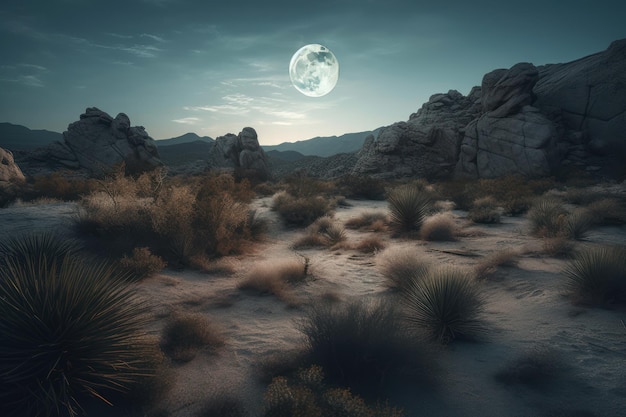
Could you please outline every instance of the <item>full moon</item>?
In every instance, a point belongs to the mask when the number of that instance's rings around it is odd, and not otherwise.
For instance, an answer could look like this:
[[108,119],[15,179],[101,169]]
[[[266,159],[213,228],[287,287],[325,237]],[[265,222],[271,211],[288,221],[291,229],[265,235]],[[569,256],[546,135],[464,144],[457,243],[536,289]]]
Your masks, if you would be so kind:
[[334,54],[327,47],[317,44],[309,44],[301,48],[295,53],[291,59],[289,67],[289,73],[293,86],[303,94],[312,97],[320,97],[325,95],[333,90],[338,80],[339,74],[339,64]]

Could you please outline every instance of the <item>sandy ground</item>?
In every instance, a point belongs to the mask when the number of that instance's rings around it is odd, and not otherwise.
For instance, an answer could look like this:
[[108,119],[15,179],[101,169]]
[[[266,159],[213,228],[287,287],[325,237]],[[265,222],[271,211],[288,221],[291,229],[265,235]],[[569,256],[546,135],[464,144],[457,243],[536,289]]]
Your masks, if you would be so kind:
[[[566,261],[549,257],[541,252],[541,242],[529,234],[527,221],[523,218],[504,217],[499,225],[469,225],[464,212],[454,211],[455,220],[466,236],[454,242],[428,242],[393,238],[386,232],[379,233],[389,248],[402,246],[414,248],[421,256],[434,262],[472,267],[494,252],[509,248],[523,251],[516,267],[499,268],[495,278],[482,283],[487,300],[487,317],[490,329],[488,340],[478,343],[453,344],[438,351],[442,384],[434,392],[406,392],[400,386],[389,402],[404,408],[408,416],[453,417],[479,416],[486,417],[579,416],[616,417],[626,415],[626,327],[626,311],[575,306],[564,295],[562,269]],[[167,270],[140,283],[139,290],[154,304],[154,322],[150,331],[158,336],[166,319],[174,312],[199,312],[207,315],[220,326],[226,337],[226,344],[215,353],[203,352],[190,362],[173,367],[174,386],[160,404],[175,417],[194,417],[206,399],[223,392],[241,398],[252,416],[258,415],[262,407],[263,386],[257,382],[255,371],[262,356],[289,351],[302,342],[296,323],[306,306],[329,292],[343,299],[384,296],[387,292],[378,265],[383,254],[365,255],[351,249],[314,249],[295,251],[290,246],[304,232],[300,229],[286,228],[269,208],[270,198],[255,200],[258,212],[270,222],[269,236],[245,256],[231,257],[220,261],[232,268],[232,273],[212,273]],[[301,259],[309,257],[313,279],[293,291],[304,307],[294,308],[273,296],[260,296],[238,291],[237,286],[254,265],[286,259]],[[494,374],[523,353],[533,349],[546,347],[554,350],[566,368],[555,381],[537,390],[519,385],[507,386],[495,380]],[[75,205],[70,203],[55,203],[36,206],[24,205],[0,210],[1,234],[37,229],[58,229],[69,234]],[[595,228],[581,244],[608,243],[626,245],[626,226]],[[350,201],[351,207],[336,209],[335,219],[340,224],[367,211],[386,211],[386,202]],[[348,242],[354,245],[371,233],[348,230]]]

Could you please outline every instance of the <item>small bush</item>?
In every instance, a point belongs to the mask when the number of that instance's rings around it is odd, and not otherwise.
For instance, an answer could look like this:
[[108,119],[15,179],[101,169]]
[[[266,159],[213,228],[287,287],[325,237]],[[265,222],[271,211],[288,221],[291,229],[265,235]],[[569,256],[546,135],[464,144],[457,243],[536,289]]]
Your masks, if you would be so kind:
[[361,175],[347,175],[342,177],[337,181],[340,192],[348,198],[374,200],[385,200],[385,183],[381,180],[370,177]]
[[318,366],[311,366],[298,372],[294,378],[278,377],[273,379],[272,383],[268,386],[264,396],[264,408],[263,417],[291,417],[295,416],[304,417],[404,417],[404,411],[386,405],[368,406],[362,398],[351,393],[349,389],[341,388],[331,388],[324,381],[323,369]]
[[82,413],[84,401],[88,396],[109,403],[114,393],[127,393],[148,377],[154,376],[157,350],[145,335],[148,317],[145,304],[139,302],[132,288],[118,270],[106,264],[85,261],[69,252],[63,258],[56,254],[50,260],[43,254],[25,253],[13,246],[15,256],[6,259],[4,268],[0,268],[0,313],[0,341],[0,410],[4,416],[77,415]]
[[358,230],[371,231],[376,232],[385,230],[387,221],[387,217],[386,213],[373,211],[371,212],[366,212],[362,213],[359,217],[352,218],[345,222],[345,227],[349,229]]
[[561,234],[563,222],[567,214],[562,202],[554,197],[541,197],[534,202],[528,213],[528,217],[531,223],[533,233],[541,237],[555,237]]
[[361,301],[344,304],[314,304],[300,324],[300,330],[304,333],[308,356],[311,362],[322,366],[332,381],[358,389],[366,390],[379,388],[381,383],[403,375],[413,375],[428,379],[429,375],[424,372],[426,360],[421,349],[405,330],[400,316],[396,311],[390,301],[366,302]]
[[479,289],[473,281],[471,275],[462,270],[449,267],[432,268],[422,280],[410,280],[402,294],[407,313],[407,320],[418,330],[425,331],[429,337],[441,343],[446,344],[456,339],[473,339],[484,334],[486,330],[482,316],[484,304],[484,300]]
[[517,265],[517,258],[519,255],[518,251],[511,249],[502,249],[483,259],[475,268],[475,276],[479,279],[484,279],[495,273],[499,266],[507,266],[509,267]]
[[607,225],[622,224],[626,223],[626,203],[615,198],[605,198],[591,203],[586,207],[595,225]]
[[339,225],[333,224],[324,231],[323,235],[327,241],[329,246],[333,246],[345,241],[347,238],[346,233],[344,228]]
[[159,257],[152,254],[149,248],[145,247],[141,248],[134,248],[131,256],[129,257],[125,256],[120,260],[120,266],[129,273],[134,280],[141,280],[153,275],[166,267],[166,263]]
[[593,225],[593,220],[590,213],[587,209],[577,209],[567,214],[563,220],[562,226],[564,235],[571,239],[582,239]]
[[468,219],[475,223],[489,224],[500,223],[500,213],[495,199],[491,196],[487,196],[475,200],[468,214]]
[[395,289],[401,289],[408,285],[409,282],[422,279],[428,272],[429,266],[414,249],[405,249],[391,248],[382,253],[379,263],[381,271],[386,280],[385,284],[388,288]]
[[560,371],[564,368],[560,358],[553,349],[545,348],[536,348],[531,351],[521,355],[510,363],[504,368],[497,372],[495,376],[496,380],[507,385],[514,385],[519,384],[535,388],[540,388],[555,379]]
[[295,242],[293,246],[296,249],[300,249],[312,247],[333,247],[339,245],[347,239],[346,233],[344,228],[334,223],[331,217],[327,216],[324,216],[319,218],[307,228],[307,234]]
[[560,258],[565,258],[570,257],[573,255],[575,248],[575,243],[563,236],[548,238],[544,238],[542,242],[542,248],[545,253],[550,256]]
[[415,232],[419,230],[425,217],[428,213],[430,208],[431,200],[429,195],[415,187],[406,185],[393,189],[388,196],[388,203],[390,214],[390,224],[399,232]]
[[256,293],[261,295],[268,294],[272,294],[287,302],[292,302],[293,297],[291,293],[290,285],[297,284],[305,281],[307,277],[306,265],[295,259],[262,264],[254,268],[238,286],[240,290],[257,292]]
[[456,241],[457,227],[451,214],[449,213],[438,213],[425,219],[420,229],[420,238],[429,241]]
[[224,344],[224,338],[221,333],[206,316],[198,313],[194,314],[188,313],[176,315],[166,323],[162,333],[161,346],[163,350],[172,360],[180,362],[188,362],[195,358],[198,352],[202,349],[214,349]]
[[285,192],[281,192],[274,196],[272,209],[276,211],[287,224],[297,226],[307,226],[314,222],[315,220],[328,214],[333,207],[332,201],[324,197],[315,195],[303,197],[295,197]]
[[385,248],[385,244],[381,238],[377,236],[371,236],[362,240],[356,245],[355,249],[363,253],[370,254],[374,254],[381,251]]
[[573,296],[582,302],[597,305],[604,305],[616,303],[622,304],[626,302],[626,249],[619,247],[597,247],[580,250],[565,267],[564,272],[567,281],[567,285]]

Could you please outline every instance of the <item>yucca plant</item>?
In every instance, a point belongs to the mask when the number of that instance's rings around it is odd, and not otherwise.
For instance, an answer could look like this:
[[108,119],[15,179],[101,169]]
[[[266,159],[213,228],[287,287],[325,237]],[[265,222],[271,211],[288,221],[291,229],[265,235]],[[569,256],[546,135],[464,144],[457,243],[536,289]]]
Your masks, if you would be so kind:
[[473,339],[483,334],[486,330],[482,317],[484,306],[484,299],[469,273],[461,269],[450,267],[431,268],[423,279],[409,281],[403,289],[403,299],[406,310],[407,321],[418,330],[425,331],[428,336],[445,345],[455,339]]
[[0,240],[0,266],[6,266],[7,262],[11,261],[16,264],[23,264],[29,260],[37,264],[45,259],[47,264],[50,264],[65,257],[67,255],[79,254],[83,246],[76,240],[67,238],[63,238],[57,234],[50,232],[43,233],[29,233],[13,236]]
[[577,209],[568,214],[563,221],[564,234],[571,239],[582,239],[593,225],[593,220],[590,212],[586,209]]
[[419,230],[425,217],[428,213],[431,203],[431,199],[428,194],[413,186],[406,185],[393,189],[388,196],[388,205],[390,213],[390,224],[399,232],[414,232]]
[[613,303],[626,303],[626,249],[619,247],[604,247],[589,248],[579,251],[564,269],[564,274],[567,280],[567,285],[574,296],[585,302],[593,304],[602,305]]
[[553,197],[541,197],[534,202],[528,213],[528,217],[531,223],[533,233],[543,237],[555,237],[562,233],[563,222],[566,217],[567,213],[561,200]]
[[50,262],[41,254],[28,254],[15,249],[16,256],[6,260],[6,265],[0,269],[0,341],[0,411],[3,416],[76,416],[82,411],[81,403],[87,397],[94,397],[108,403],[114,392],[125,392],[145,378],[153,375],[157,350],[144,336],[147,314],[145,305],[139,302],[132,288],[118,270],[106,264],[89,263],[71,255],[56,258]]

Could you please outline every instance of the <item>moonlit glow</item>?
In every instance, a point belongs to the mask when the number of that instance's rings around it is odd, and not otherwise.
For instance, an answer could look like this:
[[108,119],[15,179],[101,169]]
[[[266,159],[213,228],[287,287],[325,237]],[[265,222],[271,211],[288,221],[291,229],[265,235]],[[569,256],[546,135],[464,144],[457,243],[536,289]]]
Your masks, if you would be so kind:
[[291,59],[289,67],[289,72],[292,83],[295,88],[303,94],[312,97],[321,97],[331,92],[337,83],[339,75],[339,64],[334,54],[327,47],[317,44],[309,44],[301,48],[295,53]]

